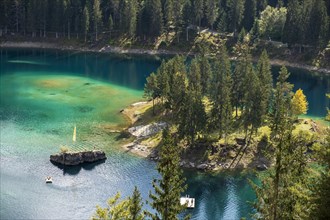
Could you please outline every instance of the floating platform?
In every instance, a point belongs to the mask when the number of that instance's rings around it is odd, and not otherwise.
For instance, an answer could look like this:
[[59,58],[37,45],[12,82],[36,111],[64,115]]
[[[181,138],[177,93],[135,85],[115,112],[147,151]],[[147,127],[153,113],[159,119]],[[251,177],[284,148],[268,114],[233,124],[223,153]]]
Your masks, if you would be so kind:
[[187,208],[195,208],[195,198],[191,198],[187,196],[185,197],[181,197],[180,200],[180,204],[182,205],[186,205]]
[[50,177],[46,177],[46,183],[52,183],[52,177],[48,176]]

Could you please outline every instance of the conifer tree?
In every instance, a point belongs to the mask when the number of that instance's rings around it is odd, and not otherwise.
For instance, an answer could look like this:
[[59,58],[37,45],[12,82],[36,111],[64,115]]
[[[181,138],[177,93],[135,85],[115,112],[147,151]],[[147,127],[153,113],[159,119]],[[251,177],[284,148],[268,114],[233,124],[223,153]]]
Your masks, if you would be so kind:
[[263,113],[262,111],[261,104],[262,100],[261,99],[261,94],[259,89],[260,87],[260,83],[259,79],[254,70],[252,63],[249,63],[247,66],[244,78],[244,92],[243,103],[242,116],[244,127],[247,135],[248,130],[250,130],[250,135],[248,140],[250,141],[252,136],[253,132],[256,132],[259,127],[261,126]]
[[238,28],[240,27],[244,14],[244,1],[242,0],[228,0],[227,2],[229,10],[230,31],[234,32],[234,36],[237,36]]
[[312,212],[311,217],[317,219],[330,219],[330,214],[329,210],[330,202],[330,151],[330,130],[329,128],[326,132],[327,137],[324,143],[317,146],[313,149],[313,150],[317,152],[319,160],[319,163],[324,166],[324,170],[322,170],[321,177],[319,181],[316,185],[315,196],[314,200],[315,202],[315,207]]
[[203,55],[199,58],[198,59],[200,68],[201,78],[202,95],[206,95],[208,93],[209,89],[209,83],[211,75],[211,67],[210,63],[208,59],[205,55]]
[[121,219],[126,220],[131,219],[130,217],[130,213],[129,206],[130,208],[130,203],[129,199],[125,199],[121,201],[119,201],[120,197],[120,193],[117,193],[115,196],[108,199],[107,204],[108,205],[105,209],[99,206],[96,207],[96,210],[93,216],[92,215],[92,220],[110,220]]
[[183,30],[184,26],[183,13],[184,5],[185,5],[187,1],[185,0],[177,0],[173,1],[173,23],[175,30],[178,44],[180,41],[180,35]]
[[[330,121],[330,111],[327,107],[327,114],[325,120]],[[325,95],[328,97],[326,98],[330,99],[330,93]]]
[[151,73],[149,77],[145,80],[147,81],[145,85],[144,90],[145,96],[152,99],[153,103],[153,113],[155,116],[154,104],[154,100],[159,97],[160,97],[161,93],[158,82],[157,81],[157,77],[155,73]]
[[194,146],[195,142],[196,135],[203,132],[206,124],[206,118],[205,107],[202,100],[201,94],[194,90],[193,85],[189,85],[188,89],[183,98],[181,106],[177,114],[178,116],[177,120],[178,126],[178,134],[181,139],[187,137],[188,145]]
[[314,208],[313,195],[316,176],[314,171],[309,168],[308,163],[309,158],[307,153],[307,144],[311,141],[308,133],[301,133],[296,136],[293,135],[292,131],[293,127],[292,124],[285,124],[288,126],[281,132],[281,136],[275,144],[275,167],[268,171],[260,177],[261,181],[261,186],[251,183],[256,192],[257,198],[256,206],[258,213],[257,219],[311,219],[311,212]]
[[94,0],[93,3],[93,18],[92,16],[93,25],[95,33],[95,39],[97,42],[98,38],[98,32],[100,28],[99,29],[101,22],[101,18],[102,16],[100,8],[100,1],[98,0]]
[[203,17],[204,13],[203,11],[204,9],[204,0],[195,0],[193,6],[195,18],[196,19],[195,21],[198,26],[201,26],[201,21]]
[[163,103],[165,98],[166,100],[169,96],[170,88],[169,82],[170,84],[170,79],[169,74],[167,68],[167,63],[163,60],[159,68],[158,68],[156,76],[157,76],[157,84],[159,89],[160,97],[162,100]]
[[190,90],[195,92],[196,93],[197,93],[200,97],[202,93],[201,76],[201,66],[199,61],[196,58],[192,60],[190,67],[188,76],[189,82],[189,86]]
[[254,23],[256,16],[257,5],[256,0],[245,0],[244,10],[244,14],[243,16],[244,18],[242,22],[244,24],[242,24],[245,29],[245,30],[250,31]]
[[225,47],[223,46],[220,51],[220,53],[214,66],[210,88],[210,97],[212,102],[212,106],[211,115],[213,127],[219,129],[220,138],[223,135],[227,136],[231,129],[232,125],[232,114],[231,95],[232,87],[231,68],[230,63]]
[[243,99],[248,85],[244,85],[244,80],[245,76],[248,71],[248,67],[251,65],[251,61],[252,59],[250,54],[249,53],[249,48],[245,45],[243,45],[243,48],[241,53],[239,53],[239,60],[236,64],[233,74],[232,79],[233,79],[232,96],[233,101],[232,102],[234,108],[235,106],[236,117],[238,117],[238,109],[243,107]]
[[261,55],[257,65],[257,75],[260,81],[257,93],[261,95],[260,111],[264,118],[265,115],[266,116],[269,111],[273,86],[273,81],[270,62],[266,51],[264,50]]
[[90,21],[89,12],[86,6],[85,5],[83,12],[82,20],[82,24],[81,25],[83,30],[85,42],[86,44],[87,36],[89,29]]
[[310,44],[314,44],[314,45],[319,43],[322,45],[327,44],[328,40],[329,18],[327,13],[327,9],[325,3],[325,1],[313,1],[313,5],[310,14],[309,23],[308,27],[306,31],[307,42]]
[[308,109],[308,103],[306,99],[306,97],[303,93],[303,90],[299,89],[298,89],[294,95],[292,99],[292,104],[291,102],[292,108],[292,112],[295,116],[296,115],[306,114]]
[[164,26],[165,26],[167,31],[169,31],[170,26],[173,24],[173,20],[174,16],[173,11],[173,2],[174,4],[173,0],[165,0],[163,13],[164,15]]
[[181,56],[177,56],[167,62],[165,70],[168,74],[169,78],[168,86],[169,84],[169,91],[167,94],[167,98],[169,109],[173,110],[174,115],[177,111],[179,111],[182,106],[182,102],[186,91],[187,83],[187,78],[186,67],[184,62],[185,58]]
[[279,219],[280,213],[279,207],[281,198],[281,184],[282,180],[283,160],[285,154],[286,154],[285,150],[288,142],[291,138],[292,129],[293,125],[291,117],[291,105],[292,91],[293,85],[287,82],[289,75],[287,69],[283,66],[281,69],[277,80],[274,97],[271,115],[271,119],[272,139],[276,146],[276,153],[275,174],[273,178],[273,188],[272,203],[271,208],[269,214],[271,219]]
[[136,32],[137,20],[137,13],[138,15],[137,9],[138,5],[137,0],[131,0],[127,2],[127,12],[126,16],[128,17],[128,26],[127,24],[128,29],[127,31],[129,35],[129,36],[134,37]]
[[272,104],[271,115],[270,120],[271,118],[271,127],[273,134],[275,137],[283,131],[285,131],[285,129],[288,123],[290,123],[291,118],[291,107],[292,91],[293,85],[288,82],[287,82],[289,75],[288,71],[284,65],[281,69],[278,77],[274,94],[274,98]]
[[182,171],[179,164],[180,160],[180,150],[179,146],[175,144],[169,130],[165,129],[163,132],[163,144],[160,151],[160,159],[157,165],[157,169],[162,178],[154,180],[152,184],[154,189],[154,193],[150,193],[151,207],[155,209],[156,213],[147,213],[151,218],[157,220],[173,220],[178,219],[178,215],[184,210],[184,206],[180,206],[180,195],[186,190],[185,179],[182,175]]
[[211,29],[213,29],[213,26],[218,16],[218,10],[217,1],[215,0],[205,0],[205,10],[206,18]]
[[142,208],[143,202],[142,204],[141,194],[137,188],[135,185],[135,187],[132,196],[130,197],[129,198],[130,205],[129,206],[130,218],[128,219],[135,220],[143,220],[144,218],[144,216],[142,212]]
[[160,0],[146,0],[145,3],[144,7],[145,13],[144,19],[142,21],[142,25],[146,25],[148,35],[154,37],[158,36],[162,33],[163,27],[163,16],[161,2]]

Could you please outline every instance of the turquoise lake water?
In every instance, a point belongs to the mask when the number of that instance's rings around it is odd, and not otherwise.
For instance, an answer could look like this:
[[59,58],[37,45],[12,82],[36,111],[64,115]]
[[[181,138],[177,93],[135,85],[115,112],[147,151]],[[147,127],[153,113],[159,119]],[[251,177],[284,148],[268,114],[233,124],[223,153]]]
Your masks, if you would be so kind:
[[[116,135],[108,131],[128,124],[118,110],[142,99],[145,78],[160,65],[161,59],[157,57],[134,56],[91,53],[84,53],[52,50],[14,49],[0,49],[0,73],[1,171],[1,200],[0,215],[1,219],[90,219],[97,204],[104,206],[107,199],[118,191],[124,196],[129,196],[136,184],[146,200],[151,187],[151,179],[158,176],[154,163],[122,151]],[[189,186],[186,194],[196,197],[196,208],[190,211],[193,219],[236,219],[248,217],[253,210],[247,202],[253,200],[255,196],[247,181],[252,175],[236,173],[224,173],[215,175],[186,171]],[[320,118],[324,116],[329,105],[324,94],[329,91],[330,79],[296,69],[290,69],[291,73],[290,81],[296,85],[295,89],[302,88],[309,101],[309,116]],[[58,152],[61,145],[68,145],[75,149],[91,148],[94,146],[105,150],[109,159],[97,166],[90,164],[71,169],[61,169],[49,163],[49,155]],[[72,144],[72,131],[75,124],[77,128],[77,142]],[[50,185],[45,185],[44,178],[49,175],[53,177],[54,183]],[[274,74],[278,68],[274,67]]]

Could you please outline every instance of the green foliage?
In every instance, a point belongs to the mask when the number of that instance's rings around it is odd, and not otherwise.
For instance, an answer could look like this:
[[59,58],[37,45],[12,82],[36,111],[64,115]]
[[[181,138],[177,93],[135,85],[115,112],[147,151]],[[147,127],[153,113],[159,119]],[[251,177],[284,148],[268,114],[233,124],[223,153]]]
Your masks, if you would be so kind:
[[152,219],[156,219],[171,220],[178,219],[178,215],[183,211],[185,207],[180,205],[180,196],[186,188],[185,179],[182,175],[182,171],[179,164],[180,160],[179,154],[180,152],[180,148],[174,142],[168,129],[163,130],[163,145],[160,151],[160,159],[157,165],[157,169],[161,176],[161,179],[155,179],[152,184],[154,189],[154,193],[150,193],[151,205],[157,212],[156,214],[148,213],[148,214]]
[[220,138],[223,134],[226,136],[230,133],[232,126],[232,111],[233,111],[231,102],[232,96],[231,92],[232,88],[231,68],[229,59],[226,51],[224,47],[222,47],[218,58],[216,64],[215,62],[212,78],[210,92],[210,96],[212,103],[211,117],[212,121],[212,127],[218,128],[220,132]]
[[240,26],[242,19],[243,21],[244,5],[244,1],[242,0],[228,0],[227,2],[229,10],[229,13],[228,11],[230,25],[229,26],[232,32],[233,31],[235,35],[237,32],[238,27]]
[[133,197],[129,197],[130,204],[129,209],[131,220],[140,220],[144,219],[144,215],[142,213],[142,202],[141,195],[136,186],[135,187],[132,196]]
[[[328,108],[327,110],[327,114],[325,118],[327,121],[330,121],[330,111]],[[329,98],[330,100],[330,94],[326,94],[327,98]]]
[[142,205],[140,192],[138,190],[136,186],[133,192],[132,197],[127,198],[120,201],[120,193],[117,193],[115,196],[108,199],[107,204],[108,205],[105,209],[100,206],[96,206],[96,210],[93,216],[92,217],[93,220],[115,220],[119,219],[124,220],[140,220],[144,219],[144,215],[142,211]]
[[273,87],[273,81],[270,62],[266,51],[264,50],[261,55],[258,62],[256,72],[257,70],[257,75],[259,79],[259,85],[257,88],[257,93],[261,95],[260,100],[261,102],[259,107],[260,109],[261,114],[264,118],[265,120],[265,116],[269,113],[271,103],[271,99]]
[[281,40],[282,34],[283,29],[286,21],[287,12],[287,8],[274,8],[270,6],[267,6],[265,10],[261,13],[260,17],[261,18],[257,20],[258,24],[258,29],[260,36],[267,39],[271,38],[272,39]]
[[255,36],[258,28],[262,37],[285,41],[291,45],[309,44],[315,47],[327,45],[329,37],[329,2],[322,0],[293,0],[283,1],[251,0],[146,0],[55,0],[51,1],[21,0],[12,1],[6,0],[0,4],[0,27],[6,34],[10,31],[29,35],[36,38],[38,32],[40,37],[45,37],[54,33],[58,37],[69,37],[73,34],[80,36],[90,34],[94,36],[95,42],[102,38],[111,38],[111,32],[116,33],[115,37],[119,39],[129,37],[140,41],[153,40],[165,34],[169,38],[175,32],[178,43],[180,42],[180,37],[187,27],[192,25],[199,26],[199,30],[209,27],[224,32],[233,32],[236,38],[242,27],[249,32],[253,26]]
[[257,4],[257,0],[245,0],[244,9],[244,18],[242,22],[242,24],[245,30],[249,31],[252,27],[254,23],[256,16]]
[[123,200],[119,202],[120,197],[120,193],[117,193],[114,197],[110,198],[107,202],[108,207],[107,208],[103,208],[99,206],[96,207],[96,209],[95,213],[92,218],[94,220],[109,220],[122,219],[126,220],[130,219],[130,215],[129,210],[130,203],[128,199]]
[[267,171],[267,175],[259,175],[261,181],[261,185],[251,183],[257,194],[257,200],[254,206],[257,208],[258,214],[254,217],[257,219],[310,219],[312,211],[314,207],[313,198],[314,198],[315,184],[318,178],[317,174],[308,164],[309,156],[307,153],[307,145],[311,140],[308,134],[301,133],[297,136],[293,136],[291,128],[287,128],[283,133],[281,140],[275,142],[276,147],[275,156],[276,160],[274,169]]
[[290,122],[291,118],[290,119],[291,113],[291,105],[292,93],[293,85],[287,82],[287,80],[289,76],[287,69],[283,66],[280,71],[277,81],[274,96],[273,105],[272,103],[270,122],[271,120],[271,129],[275,136],[279,133],[286,130],[287,127]]

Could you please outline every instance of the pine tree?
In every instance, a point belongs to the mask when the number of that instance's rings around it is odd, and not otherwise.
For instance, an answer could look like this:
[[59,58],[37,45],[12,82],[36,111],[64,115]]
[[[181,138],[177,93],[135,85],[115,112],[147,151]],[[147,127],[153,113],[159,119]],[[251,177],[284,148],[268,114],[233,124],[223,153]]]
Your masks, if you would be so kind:
[[98,39],[98,32],[100,28],[101,24],[101,18],[102,16],[100,8],[100,1],[98,0],[94,0],[93,3],[93,12],[92,16],[93,14],[92,20],[95,33],[95,41],[99,40]]
[[257,131],[257,129],[261,126],[263,114],[261,106],[261,94],[259,90],[260,86],[260,82],[259,79],[254,70],[252,63],[249,63],[247,66],[243,84],[244,88],[244,92],[243,103],[244,108],[242,110],[242,116],[244,127],[247,135],[248,130],[250,130],[249,141],[251,141],[252,134]]
[[173,11],[173,2],[174,4],[173,0],[165,0],[163,13],[164,15],[164,26],[165,26],[167,31],[171,30],[170,29],[170,27],[173,23],[174,16]]
[[207,57],[205,55],[198,58],[199,65],[200,67],[201,79],[202,95],[206,95],[208,93],[209,89],[209,83],[211,75],[211,66],[209,61]]
[[257,5],[256,0],[245,0],[244,11],[244,18],[242,22],[242,24],[245,29],[245,30],[250,31],[254,23],[256,16]]
[[[328,108],[327,110],[327,114],[325,120],[330,121],[330,111]],[[328,97],[326,98],[330,99],[330,93],[325,95]]]
[[89,12],[86,6],[85,5],[83,12],[82,20],[82,24],[81,24],[84,35],[85,42],[86,44],[87,36],[89,29],[90,21]]
[[202,92],[201,77],[201,69],[200,62],[196,58],[192,60],[190,67],[188,76],[189,82],[189,86],[190,90],[195,92],[196,93],[200,96],[201,96]]
[[127,220],[131,219],[130,216],[130,208],[129,210],[130,205],[130,201],[129,199],[125,199],[119,202],[120,197],[120,193],[117,193],[114,197],[110,198],[107,202],[108,207],[104,208],[97,206],[94,215],[92,216],[92,220],[109,220],[120,219]]
[[158,68],[156,76],[157,76],[157,85],[159,89],[160,97],[162,100],[162,102],[169,97],[170,87],[170,79],[169,74],[167,68],[167,63],[163,60],[159,68]]
[[286,67],[283,66],[280,71],[277,81],[274,95],[274,99],[272,103],[271,114],[271,127],[273,134],[275,137],[283,131],[284,131],[291,119],[291,107],[292,91],[293,85],[286,81],[288,80],[289,74],[286,68]]
[[205,0],[205,10],[206,18],[211,29],[213,29],[213,26],[218,16],[218,9],[219,9],[217,5],[217,1],[215,0]]
[[233,101],[232,102],[234,108],[235,106],[236,117],[238,117],[238,109],[242,109],[243,105],[243,101],[244,95],[246,91],[248,88],[244,83],[244,79],[250,65],[251,67],[252,63],[252,59],[250,54],[249,53],[249,48],[245,45],[243,45],[243,47],[242,52],[239,53],[239,57],[234,70],[232,78],[233,79],[232,96]]
[[260,81],[257,93],[261,95],[261,101],[260,110],[262,115],[265,116],[267,115],[270,109],[271,98],[273,86],[273,81],[270,62],[266,51],[264,50],[261,55],[257,65],[257,75]]
[[195,21],[198,26],[201,26],[201,21],[203,17],[204,13],[203,14],[204,4],[204,0],[194,0],[193,9],[194,9]]
[[252,184],[257,196],[257,201],[255,205],[259,214],[255,217],[259,219],[311,219],[311,212],[314,208],[313,195],[315,180],[317,178],[317,174],[308,165],[309,156],[306,154],[307,150],[307,145],[311,140],[308,133],[301,133],[296,136],[293,135],[292,130],[292,123],[283,130],[281,137],[275,144],[275,167],[267,172],[267,174],[260,175],[261,185]]
[[230,131],[232,127],[232,116],[231,93],[232,86],[231,69],[230,63],[225,47],[223,46],[220,51],[220,53],[215,64],[210,85],[210,98],[212,102],[211,118],[213,126],[219,130],[220,138],[223,135],[227,136]]
[[141,194],[137,188],[135,185],[135,187],[132,196],[130,197],[129,198],[130,205],[129,206],[130,218],[128,219],[133,220],[142,220],[144,219],[144,215],[142,213],[142,208],[143,202],[142,204]]
[[144,90],[145,96],[152,99],[153,103],[153,113],[155,116],[154,104],[154,100],[159,97],[160,97],[161,93],[158,82],[157,81],[157,75],[156,77],[155,73],[151,73],[149,77],[145,80],[147,81],[145,85]]
[[147,0],[145,1],[144,10],[144,14],[142,22],[143,27],[145,24],[146,31],[147,29],[147,34],[152,37],[155,37],[160,36],[163,30],[163,16],[161,2],[160,0]]
[[174,1],[173,2],[173,23],[175,30],[177,39],[177,43],[181,42],[180,41],[180,35],[183,30],[184,32],[184,28],[183,11],[184,5],[185,5],[187,1],[185,0],[176,0]]
[[308,103],[306,99],[306,97],[303,93],[303,90],[299,89],[298,89],[294,95],[292,99],[292,104],[291,102],[292,108],[292,112],[295,116],[296,115],[306,114],[308,109]]
[[128,28],[127,33],[128,31],[129,36],[134,37],[136,32],[137,21],[137,17],[138,11],[137,13],[138,7],[137,9],[138,5],[137,0],[131,0],[127,2],[127,15],[129,20],[128,24]]
[[178,132],[180,139],[187,137],[188,145],[194,146],[195,142],[196,135],[204,130],[206,123],[206,118],[205,107],[202,100],[201,94],[194,90],[193,85],[190,85],[187,91],[184,95],[180,108],[177,114]]
[[314,1],[310,14],[308,30],[307,28],[306,32],[307,42],[310,44],[314,44],[314,45],[319,43],[322,45],[327,44],[328,40],[327,33],[328,35],[329,22],[329,18],[327,14],[327,9],[325,3],[325,1]]
[[278,76],[275,91],[272,109],[271,119],[272,139],[276,143],[276,147],[277,153],[276,152],[275,174],[273,180],[274,190],[273,199],[272,197],[273,203],[271,207],[270,215],[271,219],[278,219],[279,213],[280,211],[278,207],[281,199],[280,194],[280,186],[282,179],[281,172],[283,168],[283,158],[285,154],[286,144],[285,140],[289,140],[291,137],[292,127],[293,125],[291,117],[291,105],[292,91],[293,85],[287,82],[289,75],[287,69],[283,66]]
[[239,28],[243,19],[244,7],[244,1],[242,0],[228,0],[227,2],[229,10],[229,16],[230,26],[229,26],[231,31],[234,32],[234,36],[236,36]]
[[185,58],[182,56],[177,56],[167,62],[166,67],[166,72],[168,73],[169,81],[168,80],[169,89],[167,95],[167,100],[169,109],[172,110],[172,111],[175,116],[175,113],[179,111],[182,106],[182,102],[187,88],[187,78],[186,67],[184,62]]
[[315,207],[311,215],[311,217],[315,218],[316,219],[330,219],[329,207],[330,205],[330,150],[330,131],[328,128],[326,135],[326,139],[324,143],[325,144],[319,144],[316,149],[316,147],[315,146],[313,150],[317,152],[319,160],[319,164],[323,165],[324,169],[321,174],[321,177],[316,186],[314,202],[315,202]]
[[290,45],[296,43],[301,43],[302,32],[301,28],[303,28],[299,25],[303,25],[300,23],[301,17],[300,13],[301,15],[302,8],[298,1],[294,0],[290,0],[288,4],[288,6],[287,11],[288,9],[286,21],[283,32],[283,40],[284,42],[289,44]]
[[174,142],[168,129],[163,130],[163,144],[160,151],[160,160],[158,161],[157,168],[158,171],[161,176],[161,179],[154,179],[152,184],[154,189],[154,193],[150,193],[151,207],[154,208],[157,214],[149,213],[147,214],[153,219],[173,220],[178,219],[178,215],[184,210],[184,206],[180,206],[180,195],[186,190],[185,179],[182,175],[182,171],[179,164],[180,160],[180,148]]

